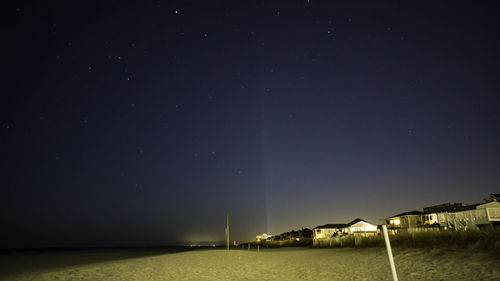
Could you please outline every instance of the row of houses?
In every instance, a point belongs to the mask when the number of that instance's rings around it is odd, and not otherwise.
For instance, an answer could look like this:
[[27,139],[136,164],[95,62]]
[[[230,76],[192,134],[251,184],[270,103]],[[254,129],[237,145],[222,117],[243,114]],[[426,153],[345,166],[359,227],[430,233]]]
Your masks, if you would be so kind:
[[375,234],[379,232],[378,226],[369,223],[361,218],[358,218],[348,223],[342,224],[327,224],[313,228],[312,230],[307,228],[302,228],[296,231],[294,230],[273,236],[264,233],[256,236],[256,243],[266,242],[266,243],[278,241],[301,241],[315,239],[322,239],[334,237],[340,237],[352,235],[360,235],[367,236]]
[[[384,224],[387,226],[390,234],[396,234],[402,232],[420,232],[448,230],[477,230],[484,227],[495,225],[500,225],[500,194],[489,194],[484,203],[465,205],[461,203],[449,203],[426,207],[421,211],[410,211],[399,214],[383,219]],[[379,234],[382,225],[377,225],[371,224],[364,220],[358,218],[347,224],[327,224],[318,226],[313,229],[313,240],[315,245],[318,241],[349,235],[360,236],[358,235],[367,236]]]
[[[500,225],[500,194],[489,194],[484,203],[465,205],[461,203],[447,203],[423,208],[422,211],[410,211],[399,214],[383,219],[383,224],[385,224],[390,234],[395,234],[403,232],[421,232],[451,230],[477,230],[484,227],[495,225]],[[337,240],[349,237],[371,236],[379,234],[383,225],[378,225],[372,224],[361,218],[358,218],[348,223],[332,223],[318,226],[311,229],[303,228],[300,230],[283,233],[279,235],[273,236],[265,234],[257,235],[256,240],[258,243],[262,241],[276,241],[312,239],[314,245],[318,245],[325,241],[333,238]]]
[[386,218],[384,222],[394,235],[399,232],[415,232],[433,230],[477,230],[481,228],[500,224],[500,194],[489,194],[484,203],[465,205],[461,203],[449,203],[423,208],[423,211],[412,211],[403,213]]

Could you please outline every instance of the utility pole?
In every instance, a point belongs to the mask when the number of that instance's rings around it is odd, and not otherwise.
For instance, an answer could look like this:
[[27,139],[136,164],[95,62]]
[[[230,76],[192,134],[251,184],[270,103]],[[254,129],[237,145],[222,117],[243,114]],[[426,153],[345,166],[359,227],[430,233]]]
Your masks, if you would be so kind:
[[228,252],[229,250],[229,213],[225,214],[227,215],[227,223],[225,231],[226,241],[226,248]]

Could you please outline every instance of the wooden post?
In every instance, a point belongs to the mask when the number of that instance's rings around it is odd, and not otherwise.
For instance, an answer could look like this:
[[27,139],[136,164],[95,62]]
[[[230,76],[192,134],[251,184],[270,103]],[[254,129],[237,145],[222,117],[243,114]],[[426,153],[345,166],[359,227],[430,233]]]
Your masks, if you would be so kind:
[[226,248],[228,252],[229,250],[229,213],[227,213],[227,218],[226,233]]
[[260,247],[258,243],[257,247],[258,246],[257,248],[259,253],[260,251]]
[[383,231],[384,236],[387,250],[390,264],[391,269],[394,281],[398,281],[398,279],[394,263],[391,246],[390,247],[390,242],[388,234],[386,224],[382,225]]

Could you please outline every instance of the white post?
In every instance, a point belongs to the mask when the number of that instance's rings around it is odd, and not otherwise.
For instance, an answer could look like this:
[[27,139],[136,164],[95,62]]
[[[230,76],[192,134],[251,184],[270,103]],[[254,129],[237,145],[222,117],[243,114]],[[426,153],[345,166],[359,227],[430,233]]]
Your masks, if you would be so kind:
[[390,264],[393,277],[394,281],[398,281],[397,275],[394,263],[391,246],[390,247],[390,242],[388,234],[386,224],[382,225],[383,231],[384,236],[387,250]]
[[260,250],[260,246],[258,245],[257,244],[258,248],[258,253]]

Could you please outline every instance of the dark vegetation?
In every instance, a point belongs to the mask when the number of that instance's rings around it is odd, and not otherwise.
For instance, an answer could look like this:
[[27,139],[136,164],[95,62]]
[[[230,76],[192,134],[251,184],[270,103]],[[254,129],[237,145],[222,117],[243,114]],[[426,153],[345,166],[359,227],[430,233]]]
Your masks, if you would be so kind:
[[[500,228],[477,231],[449,231],[431,232],[409,233],[401,233],[390,236],[390,242],[392,247],[423,248],[437,248],[474,250],[495,252],[500,254]],[[385,247],[384,238],[382,234],[369,237],[361,237],[357,239],[354,237],[347,237],[342,240],[342,246],[338,243],[331,243],[332,247]],[[323,243],[320,247],[330,247],[330,243]]]
[[[390,235],[391,246],[398,248],[422,248],[427,249],[438,248],[454,250],[460,250],[464,249],[474,251],[485,251],[500,254],[500,227],[496,227],[477,231],[449,231],[429,232],[407,233],[401,233],[394,235]],[[385,247],[384,235],[380,234],[378,235],[364,237],[346,236],[341,239],[326,239],[314,246],[320,247],[329,247],[333,248],[348,247]],[[309,238],[302,238],[298,240],[294,239],[280,240],[267,240],[249,243],[252,248],[261,247],[269,248],[292,247],[313,247],[313,239]],[[246,248],[249,244],[242,244],[241,247]]]

